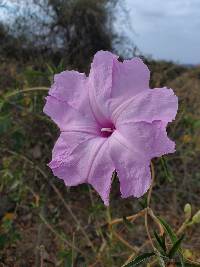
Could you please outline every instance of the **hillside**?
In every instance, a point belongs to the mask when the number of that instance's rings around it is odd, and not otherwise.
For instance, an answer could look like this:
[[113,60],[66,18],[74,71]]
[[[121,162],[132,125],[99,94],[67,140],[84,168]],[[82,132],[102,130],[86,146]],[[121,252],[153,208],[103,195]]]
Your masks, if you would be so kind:
[[[1,135],[0,142],[1,157],[0,212],[1,225],[0,240],[0,261],[4,262],[5,266],[40,266],[39,257],[42,254],[47,266],[62,266],[71,251],[66,249],[68,240],[77,243],[82,252],[88,255],[89,263],[94,257],[94,252],[89,248],[84,236],[81,232],[79,225],[74,223],[72,214],[76,215],[88,236],[97,247],[104,245],[100,254],[102,264],[94,266],[120,266],[128,257],[132,253],[130,248],[116,239],[111,245],[105,229],[105,224],[107,220],[107,212],[97,194],[89,187],[85,185],[69,189],[58,179],[54,177],[46,165],[51,156],[51,151],[58,132],[54,124],[43,114],[42,110],[47,92],[45,88],[50,86],[53,74],[67,68],[62,63],[56,67],[50,63],[41,65],[27,63],[23,64],[13,61],[4,61],[0,66],[0,131]],[[179,98],[179,109],[178,116],[169,129],[170,137],[176,141],[176,153],[165,157],[165,168],[159,159],[155,159],[156,181],[153,191],[152,205],[157,213],[167,219],[176,230],[184,220],[183,208],[186,203],[190,202],[194,211],[198,210],[200,201],[200,67],[188,68],[166,62],[146,61],[152,73],[151,80],[151,87],[159,87],[166,86],[174,89]],[[144,204],[145,196],[138,201],[134,199],[121,200],[119,196],[118,181],[114,181],[110,207],[112,218],[129,215],[140,209],[140,205]],[[193,226],[187,231],[184,243],[186,252],[192,260],[200,260],[200,228]],[[143,231],[139,219],[130,230],[126,226],[119,227],[120,235],[129,240],[132,246],[140,247],[145,238],[143,234],[137,235]],[[76,266],[83,266],[83,258],[80,253],[75,253]]]

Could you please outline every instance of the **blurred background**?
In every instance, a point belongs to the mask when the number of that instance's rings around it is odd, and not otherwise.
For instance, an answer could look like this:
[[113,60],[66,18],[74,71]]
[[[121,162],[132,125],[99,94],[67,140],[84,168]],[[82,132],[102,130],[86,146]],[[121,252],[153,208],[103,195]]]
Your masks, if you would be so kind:
[[[57,128],[42,112],[46,95],[54,74],[66,69],[75,69],[82,72],[88,72],[93,55],[99,50],[109,50],[119,55],[122,59],[140,56],[151,70],[151,87],[159,87],[166,86],[174,89],[179,98],[179,111],[176,119],[168,129],[170,137],[176,141],[176,153],[154,160],[156,175],[156,183],[153,190],[152,206],[156,214],[164,217],[177,230],[184,220],[184,204],[191,203],[193,214],[200,209],[200,36],[200,0],[171,0],[167,1],[153,0],[25,0],[0,0],[0,177],[0,266],[17,267],[41,266],[94,267],[121,266],[132,255],[136,255],[138,251],[149,251],[142,219],[130,224],[125,221],[117,227],[118,236],[112,236],[107,229],[107,221],[111,218],[124,217],[135,213],[146,206],[146,195],[138,200],[131,198],[123,201],[120,197],[118,180],[114,180],[111,196],[111,205],[109,211],[105,208],[96,192],[89,185],[82,185],[75,188],[66,188],[61,180],[54,177],[46,165],[51,158],[51,150],[59,133]],[[200,225],[188,227],[183,245],[185,255],[192,260],[200,261]]]

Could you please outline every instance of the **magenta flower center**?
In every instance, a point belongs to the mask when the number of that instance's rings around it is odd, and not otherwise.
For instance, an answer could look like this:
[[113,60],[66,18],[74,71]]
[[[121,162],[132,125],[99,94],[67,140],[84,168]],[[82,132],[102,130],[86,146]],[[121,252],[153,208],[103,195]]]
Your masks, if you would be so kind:
[[112,135],[112,134],[115,130],[115,126],[113,125],[108,126],[110,127],[101,128],[100,133],[101,131],[101,136],[104,137],[108,137]]

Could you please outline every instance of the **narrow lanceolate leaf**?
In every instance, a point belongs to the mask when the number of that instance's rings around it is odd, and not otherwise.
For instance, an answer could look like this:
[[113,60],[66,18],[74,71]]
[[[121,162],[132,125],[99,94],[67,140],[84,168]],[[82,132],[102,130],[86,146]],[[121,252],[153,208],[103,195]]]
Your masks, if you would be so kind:
[[133,267],[137,266],[151,258],[151,257],[157,255],[153,252],[149,252],[151,253],[145,253],[141,255],[140,255],[134,259],[134,260],[130,262],[126,265],[123,267]]
[[166,240],[165,242],[166,238],[166,233],[163,233],[162,237],[161,235],[160,237],[163,247],[166,253],[167,248],[166,247]]
[[173,178],[172,174],[169,169],[168,166],[168,165],[165,158],[163,157],[161,157],[161,163],[164,170],[164,172],[166,176],[170,183],[172,181],[173,179]]
[[184,237],[184,235],[182,235],[174,244],[170,250],[168,254],[169,258],[173,258],[173,257],[178,251],[180,247],[182,241]]
[[175,233],[172,229],[170,225],[163,219],[159,217],[158,218],[158,219],[161,224],[164,228],[165,232],[169,235],[170,239],[171,240],[174,245],[175,243],[178,239]]
[[157,242],[158,247],[161,254],[164,254],[162,253],[166,254],[166,248],[165,241],[165,237],[162,236],[161,238],[156,232],[157,231],[154,231],[154,236]]

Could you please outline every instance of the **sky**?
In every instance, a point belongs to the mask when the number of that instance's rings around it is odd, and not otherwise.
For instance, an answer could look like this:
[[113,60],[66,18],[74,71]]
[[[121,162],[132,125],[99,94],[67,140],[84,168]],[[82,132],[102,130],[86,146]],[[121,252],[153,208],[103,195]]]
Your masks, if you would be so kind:
[[[183,64],[200,64],[200,0],[124,0],[126,9],[128,12],[128,18],[130,25],[122,23],[124,29],[135,43],[143,54],[150,55],[156,59],[160,59],[171,60]],[[120,17],[119,22],[120,24]]]
[[[120,13],[116,12],[117,19],[116,23],[118,31],[126,34],[137,46],[143,54],[151,56],[155,59],[171,60],[181,64],[200,64],[200,0],[122,0],[122,7],[125,8],[128,13],[124,12]],[[9,9],[9,11],[15,11],[12,0],[6,2]],[[1,7],[0,12],[0,17],[3,17],[9,20],[9,16],[6,16],[5,9]]]

